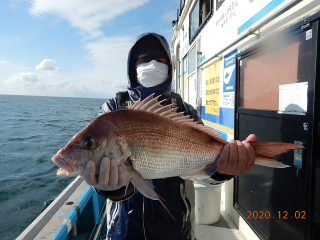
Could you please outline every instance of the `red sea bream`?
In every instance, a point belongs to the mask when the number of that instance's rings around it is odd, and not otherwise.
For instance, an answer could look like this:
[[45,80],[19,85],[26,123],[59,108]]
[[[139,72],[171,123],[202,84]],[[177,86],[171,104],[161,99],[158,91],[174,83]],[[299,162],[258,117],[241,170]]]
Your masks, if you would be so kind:
[[[136,103],[126,110],[120,110],[107,113],[96,118],[86,127],[74,136],[52,159],[54,163],[60,167],[57,173],[58,176],[75,176],[83,173],[86,163],[90,160],[94,160],[99,167],[102,157],[115,158],[125,169],[128,177],[134,186],[146,197],[160,200],[159,197],[149,185],[145,179],[153,179],[177,176],[190,179],[207,178],[216,171],[216,162],[223,147],[227,143],[219,133],[212,129],[196,123],[187,116],[173,111],[170,105],[163,106],[157,101],[158,97],[155,98],[151,95],[144,100]],[[254,148],[256,156],[255,164],[273,167],[288,167],[273,159],[274,156],[292,149],[302,148],[302,146],[289,143],[255,143]]]

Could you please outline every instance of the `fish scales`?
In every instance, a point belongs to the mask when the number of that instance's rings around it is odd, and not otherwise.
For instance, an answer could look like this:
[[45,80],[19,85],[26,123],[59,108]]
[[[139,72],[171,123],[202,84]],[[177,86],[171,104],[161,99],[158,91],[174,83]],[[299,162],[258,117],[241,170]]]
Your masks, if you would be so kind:
[[182,141],[178,144],[182,146],[180,147],[176,145],[177,139],[169,136],[163,141],[163,144],[160,148],[157,134],[151,134],[146,138],[133,144],[131,151],[136,153],[135,157],[132,162],[135,169],[144,177],[148,179],[153,179],[179,175],[183,175],[191,171],[198,169],[199,166],[213,162],[219,153],[218,149],[209,148],[202,145],[198,146],[192,142]]
[[121,129],[130,149],[132,154],[131,159],[134,167],[145,179],[155,179],[187,174],[191,172],[199,170],[199,166],[203,167],[208,164],[213,162],[218,156],[223,146],[223,144],[217,142],[212,138],[205,134],[191,127],[182,126],[179,123],[164,117],[143,111],[132,110],[125,110],[125,112],[114,112],[112,121],[118,129]]
[[[157,167],[162,164],[165,164],[169,168],[173,168],[175,169],[180,167],[185,168],[194,168],[198,163],[198,161],[202,161],[208,155],[206,160],[211,161],[214,159],[212,155],[211,149],[209,149],[208,154],[202,150],[202,154],[197,156],[197,155],[201,150],[200,148],[192,149],[195,148],[194,144],[187,142],[181,142],[182,147],[175,147],[174,143],[176,139],[168,137],[162,146],[162,148],[157,145],[158,141],[157,139],[157,135],[153,135],[153,139],[149,138],[152,136],[149,136],[148,141],[142,143],[145,145],[137,143],[134,147],[133,152],[139,153],[143,151],[138,160],[137,157],[132,163],[138,165],[139,159],[147,163],[151,166],[151,164],[157,163]],[[152,170],[157,171],[157,169],[147,169]]]
[[[147,112],[139,110],[121,110],[108,113],[108,121],[112,122],[121,132],[125,136],[137,133],[146,134],[152,133],[156,133],[163,134],[163,136],[173,135],[182,140],[191,141],[195,143],[199,143],[206,144],[215,140],[208,135],[190,127],[174,121],[168,118]],[[147,135],[144,136],[147,137]]]

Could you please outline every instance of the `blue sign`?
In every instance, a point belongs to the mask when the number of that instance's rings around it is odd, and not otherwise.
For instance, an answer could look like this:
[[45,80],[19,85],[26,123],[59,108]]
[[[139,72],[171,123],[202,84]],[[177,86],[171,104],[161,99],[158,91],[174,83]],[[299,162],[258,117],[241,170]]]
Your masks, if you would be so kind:
[[234,50],[234,51],[224,57],[224,67],[223,86],[223,92],[234,92],[235,90],[235,60],[236,62],[235,55],[237,54],[237,50]]

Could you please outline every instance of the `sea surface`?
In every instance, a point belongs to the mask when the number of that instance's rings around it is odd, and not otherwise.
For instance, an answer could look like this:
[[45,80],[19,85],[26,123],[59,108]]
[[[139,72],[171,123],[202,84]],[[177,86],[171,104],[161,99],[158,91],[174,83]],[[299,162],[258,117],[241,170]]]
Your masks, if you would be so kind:
[[[58,168],[51,160],[52,156],[71,139],[71,137],[79,131],[97,116],[100,105],[106,100],[100,99],[76,98],[48,97],[26,96],[0,95],[0,240],[14,239],[48,206],[67,186],[75,178],[63,178],[55,176]],[[76,123],[59,132],[55,135],[43,146],[36,159],[34,159],[39,149],[49,137],[61,128],[67,125],[82,120],[87,120],[87,121]]]

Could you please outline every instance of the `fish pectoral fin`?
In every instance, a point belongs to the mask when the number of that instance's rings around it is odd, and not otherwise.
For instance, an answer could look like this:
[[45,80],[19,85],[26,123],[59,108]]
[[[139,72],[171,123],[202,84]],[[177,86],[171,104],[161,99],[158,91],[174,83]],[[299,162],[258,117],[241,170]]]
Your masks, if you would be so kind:
[[127,173],[127,175],[130,180],[135,187],[141,194],[147,198],[154,200],[159,200],[160,202],[170,215],[173,219],[174,219],[172,215],[171,215],[169,211],[166,207],[161,200],[159,195],[155,192],[149,184],[146,179],[144,179],[140,173],[131,165],[129,164],[125,161],[122,165],[125,169]]
[[204,179],[209,177],[213,175],[216,171],[216,163],[212,163],[210,164],[209,164],[199,170],[194,172],[194,173],[188,175],[180,176],[181,178],[191,180],[195,180]]
[[127,192],[130,182],[130,180],[128,180],[125,190],[124,197],[126,196]]
[[[158,195],[151,187],[147,181],[147,180],[144,179],[138,171],[136,171],[134,167],[130,165],[127,166],[130,166],[126,168],[128,177],[137,190],[143,195],[148,198],[154,200],[160,200]],[[128,170],[129,168],[129,172]]]

